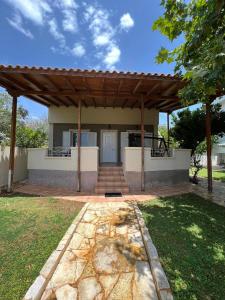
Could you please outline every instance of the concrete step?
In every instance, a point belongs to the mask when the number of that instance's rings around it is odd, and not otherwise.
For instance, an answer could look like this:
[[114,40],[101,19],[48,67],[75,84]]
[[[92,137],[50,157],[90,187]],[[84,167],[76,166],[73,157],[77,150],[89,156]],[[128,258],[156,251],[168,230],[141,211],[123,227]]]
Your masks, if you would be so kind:
[[122,166],[100,166],[99,169],[98,176],[98,180],[95,188],[95,192],[98,194],[104,194],[108,192],[112,192],[113,193],[117,192],[122,193],[127,193],[129,192],[129,188],[125,180],[125,179]]
[[123,172],[121,171],[99,171],[99,176],[124,176]]
[[109,175],[103,176],[105,175],[101,175],[99,176],[98,177],[98,181],[101,182],[109,182],[109,181],[113,182],[117,181],[117,182],[121,181],[119,182],[125,182],[125,179],[123,175],[115,175],[113,176]]
[[112,187],[119,188],[128,187],[126,182],[124,181],[125,182],[118,181],[112,182],[114,181],[108,182],[104,182],[104,181],[102,182],[98,181],[96,185],[96,187]]
[[116,172],[121,171],[119,172],[123,172],[123,168],[119,166],[115,166],[111,167],[99,167],[99,171],[103,171],[114,172],[115,171]]
[[103,188],[102,187],[98,188],[96,186],[95,191],[95,193],[98,194],[103,194],[112,192],[113,193],[117,192],[120,193],[124,194],[129,193],[129,189],[128,187],[118,188],[107,187]]

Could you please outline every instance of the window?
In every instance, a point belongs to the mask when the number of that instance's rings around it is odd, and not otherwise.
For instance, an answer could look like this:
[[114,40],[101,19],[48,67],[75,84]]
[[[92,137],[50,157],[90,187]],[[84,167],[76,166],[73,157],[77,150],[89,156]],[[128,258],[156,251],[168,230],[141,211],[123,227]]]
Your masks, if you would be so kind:
[[[96,132],[82,131],[81,134],[81,146],[83,147],[87,147],[96,146],[97,144],[97,134]],[[63,147],[76,147],[77,145],[77,130],[70,130],[68,131],[64,131],[63,134]]]

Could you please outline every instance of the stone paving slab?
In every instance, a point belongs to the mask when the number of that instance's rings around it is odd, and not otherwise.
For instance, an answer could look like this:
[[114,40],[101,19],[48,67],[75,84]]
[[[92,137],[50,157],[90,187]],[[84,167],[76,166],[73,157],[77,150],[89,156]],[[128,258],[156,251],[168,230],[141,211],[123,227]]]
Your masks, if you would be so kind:
[[80,218],[78,222],[74,221],[76,225],[66,248],[52,275],[49,279],[41,294],[34,298],[30,292],[29,298],[25,296],[24,300],[54,300],[68,300],[72,299],[87,300],[102,300],[106,299],[117,300],[126,300],[131,299],[135,300],[150,299],[154,300],[163,299],[173,299],[167,279],[159,261],[158,255],[145,225],[140,211],[134,203],[122,202],[107,202],[103,203],[89,203],[85,205],[85,210]]
[[198,185],[193,185],[192,189],[194,193],[212,202],[225,207],[225,182],[224,182],[213,180],[213,192],[211,193],[208,192],[208,188],[207,186],[208,184],[207,179],[203,178],[200,178],[199,183]]

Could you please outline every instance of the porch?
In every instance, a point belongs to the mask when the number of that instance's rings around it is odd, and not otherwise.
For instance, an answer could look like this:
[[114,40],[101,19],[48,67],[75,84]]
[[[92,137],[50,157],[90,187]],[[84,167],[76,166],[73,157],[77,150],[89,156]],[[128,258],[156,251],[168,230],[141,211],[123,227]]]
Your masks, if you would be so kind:
[[[159,112],[167,113],[167,126],[169,130],[169,116],[174,110],[184,107],[178,96],[178,91],[186,84],[179,76],[137,73],[89,71],[87,70],[39,68],[0,66],[0,84],[13,96],[10,158],[8,184],[8,191],[12,190],[14,167],[14,157],[16,122],[17,100],[18,96],[25,96],[32,100],[47,106],[49,110],[49,149],[29,149],[28,160],[29,181],[39,183],[67,187],[79,191],[94,191],[99,175],[99,165],[104,162],[122,164],[122,174],[129,190],[144,190],[156,185],[172,184],[187,181],[190,158],[189,150],[169,150],[162,153],[158,150],[158,143],[153,140],[150,144],[148,137],[153,137],[157,135],[158,129]],[[55,155],[56,149],[60,147],[66,149],[61,156]],[[113,184],[112,191],[116,188]]]
[[[112,164],[100,165],[99,160],[99,147],[95,147],[80,147],[80,154],[81,159],[80,164],[80,190],[83,192],[95,192],[101,194],[108,192],[121,192],[123,195],[133,191],[141,191],[142,187],[142,147],[125,147],[122,149],[123,155],[123,160],[121,166],[115,166]],[[28,183],[33,184],[48,186],[68,188],[72,190],[76,190],[78,182],[78,147],[71,147],[69,151],[63,156],[52,156],[48,149],[28,149]],[[178,149],[170,151],[170,155],[164,152],[164,156],[155,157],[155,151],[149,147],[144,147],[144,184],[145,190],[149,190],[153,187],[187,183],[189,178],[190,150]]]

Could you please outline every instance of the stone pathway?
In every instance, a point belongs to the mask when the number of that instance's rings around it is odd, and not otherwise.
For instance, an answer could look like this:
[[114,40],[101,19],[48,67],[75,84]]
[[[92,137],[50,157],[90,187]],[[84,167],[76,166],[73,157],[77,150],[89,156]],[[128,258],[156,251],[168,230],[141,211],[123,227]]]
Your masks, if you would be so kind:
[[[122,202],[106,202],[104,203],[87,203],[78,216],[60,243],[56,250],[48,260],[40,273],[40,275],[28,291],[24,299],[59,300],[101,300],[105,299],[118,300],[134,299],[135,300],[151,300],[165,299],[169,300],[173,299],[166,276],[161,266],[157,252],[145,225],[140,211],[134,203]],[[54,257],[58,257],[57,250],[61,252],[61,258],[54,261]]]
[[201,177],[198,185],[193,185],[193,192],[202,197],[208,200],[217,204],[225,207],[225,183],[219,181],[213,180],[213,191],[212,193],[208,193],[207,187],[208,183],[207,184],[207,179],[202,178]]

